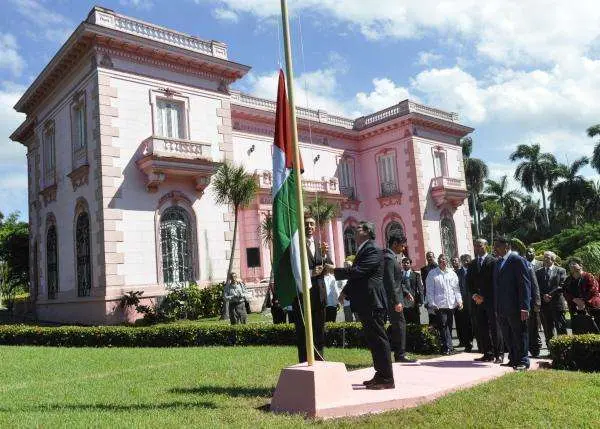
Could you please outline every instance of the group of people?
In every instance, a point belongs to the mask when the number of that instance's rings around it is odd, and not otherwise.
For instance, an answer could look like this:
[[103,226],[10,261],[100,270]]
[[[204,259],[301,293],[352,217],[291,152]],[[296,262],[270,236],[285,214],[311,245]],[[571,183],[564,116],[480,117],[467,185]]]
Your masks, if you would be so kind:
[[[474,259],[469,254],[451,258],[451,269],[445,255],[440,255],[436,265],[434,253],[430,252],[426,254],[427,264],[421,270],[425,292],[424,306],[428,311],[430,324],[438,328],[443,352],[449,354],[453,351],[451,334],[453,317],[456,322],[459,344],[466,352],[470,352],[475,338],[482,355],[477,361],[492,362],[520,370],[529,368],[529,356],[538,358],[542,345],[540,330],[541,323],[547,345],[555,334],[562,335],[567,334],[566,312],[570,313],[573,334],[598,333],[600,324],[600,297],[597,279],[591,274],[584,271],[582,261],[576,257],[568,261],[569,274],[556,264],[556,255],[550,251],[544,252],[542,263],[536,262],[534,249],[528,248],[524,258],[512,250],[510,241],[505,236],[494,240],[493,255],[488,253],[486,240],[480,239],[474,241]],[[504,363],[504,352],[508,350],[508,362]]]

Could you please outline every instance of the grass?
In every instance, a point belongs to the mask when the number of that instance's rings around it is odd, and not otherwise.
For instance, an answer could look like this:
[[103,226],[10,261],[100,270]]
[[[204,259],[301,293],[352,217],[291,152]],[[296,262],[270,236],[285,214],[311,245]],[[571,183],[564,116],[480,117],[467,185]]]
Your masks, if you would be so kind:
[[[315,425],[325,427],[390,427],[399,425],[415,427],[591,427],[599,422],[598,393],[600,389],[600,374],[588,374],[557,371],[539,371],[510,375],[468,390],[449,395],[433,403],[413,409],[359,418],[330,421],[310,421],[297,416],[274,415],[263,410],[269,402],[281,368],[294,362],[296,353],[293,347],[217,347],[174,349],[96,349],[21,347],[1,346],[0,351],[0,427],[148,427],[152,428],[177,427],[298,427]],[[371,365],[369,351],[356,349],[327,349],[327,359],[347,362],[349,369]]]

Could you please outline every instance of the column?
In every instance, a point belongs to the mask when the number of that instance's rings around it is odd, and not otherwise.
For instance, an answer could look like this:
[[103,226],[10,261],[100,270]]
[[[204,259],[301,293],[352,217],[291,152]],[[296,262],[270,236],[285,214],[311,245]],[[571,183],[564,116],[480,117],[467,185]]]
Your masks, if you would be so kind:
[[333,219],[333,233],[334,245],[336,252],[336,257],[334,260],[336,266],[342,267],[345,257],[343,237],[343,228],[342,219],[338,217],[338,218]]
[[335,248],[334,238],[333,231],[332,220],[328,220],[325,226],[326,233],[326,237],[329,248],[329,255],[332,261],[337,265],[336,256],[337,252]]

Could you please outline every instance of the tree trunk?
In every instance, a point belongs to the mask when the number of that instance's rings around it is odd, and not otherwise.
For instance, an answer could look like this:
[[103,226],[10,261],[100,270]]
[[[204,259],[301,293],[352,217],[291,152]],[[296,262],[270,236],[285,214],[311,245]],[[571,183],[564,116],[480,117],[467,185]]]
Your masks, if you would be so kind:
[[542,196],[543,207],[544,213],[544,220],[547,227],[551,226],[550,225],[549,221],[549,217],[547,207],[546,199],[544,187],[541,187],[540,189]]
[[[232,243],[230,255],[230,259],[227,273],[226,282],[228,280],[233,268],[233,264],[235,253],[236,240],[237,236],[238,212],[238,206],[234,206],[234,226]],[[227,320],[229,317],[229,312],[227,303],[224,298],[223,305],[221,313],[221,320]],[[237,273],[239,274],[241,279],[241,273]]]
[[475,227],[476,237],[477,238],[479,238],[481,234],[480,231],[479,226],[478,213],[476,203],[476,197],[475,192],[470,193],[472,198],[471,197],[473,208],[473,212],[472,210]]
[[493,247],[494,237],[494,228],[493,226],[494,222],[492,218],[490,222],[491,227],[490,240],[490,246]]
[[481,237],[482,234],[481,229],[481,213],[477,206],[478,200],[478,195],[476,192],[475,197],[475,205],[476,209],[475,210],[477,218],[478,229],[477,230],[479,236]]

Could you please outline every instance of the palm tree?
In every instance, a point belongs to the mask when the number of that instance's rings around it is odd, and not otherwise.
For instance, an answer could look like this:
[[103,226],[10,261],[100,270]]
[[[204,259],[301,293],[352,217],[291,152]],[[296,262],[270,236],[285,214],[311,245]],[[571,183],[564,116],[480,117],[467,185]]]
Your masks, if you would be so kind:
[[[590,165],[600,173],[600,142],[599,140],[594,148],[592,157]],[[595,124],[597,125],[592,126],[587,129],[587,135],[591,138],[598,136],[600,136],[600,124]]]
[[[268,213],[257,228],[257,231],[263,242],[263,244],[269,248],[271,265],[269,280],[269,287],[273,278],[273,221],[272,214]],[[264,311],[267,306],[267,302],[270,291],[265,296],[262,306],[262,311]]]
[[555,185],[551,196],[552,204],[561,209],[570,212],[574,209],[577,202],[581,202],[588,201],[593,195],[593,187],[592,183],[579,174],[579,170],[589,163],[589,158],[583,157],[574,161],[571,165],[559,164],[554,173],[563,180]]
[[538,229],[538,219],[542,214],[539,205],[539,200],[534,201],[531,195],[526,195],[521,201],[522,206],[522,210],[521,212],[523,221],[528,223],[528,226],[532,226],[535,231],[539,230]]
[[[228,204],[233,206],[234,214],[234,225],[230,256],[229,264],[227,274],[227,279],[232,271],[236,245],[238,220],[240,208],[245,208],[253,201],[257,192],[258,186],[254,176],[248,174],[243,166],[235,166],[228,162],[226,162],[216,171],[212,184],[216,204]],[[221,317],[226,319],[227,307],[225,304]]]
[[471,137],[465,137],[461,142],[464,166],[466,185],[471,197],[472,213],[475,225],[475,229],[477,236],[481,236],[478,203],[479,195],[483,189],[485,180],[488,176],[488,168],[484,161],[476,158],[471,158],[472,147],[473,143]]
[[539,144],[526,145],[522,144],[517,147],[516,151],[511,154],[509,158],[512,161],[523,160],[517,167],[514,174],[514,178],[520,182],[522,187],[529,192],[536,190],[540,191],[542,195],[542,201],[546,226],[549,226],[549,220],[546,195],[545,190],[552,188],[554,175],[552,174],[557,165],[556,157],[549,153],[541,153]]
[[521,208],[520,201],[524,196],[518,190],[508,190],[508,185],[507,176],[503,175],[498,182],[489,178],[485,182],[486,186],[485,189],[485,193],[483,197],[485,201],[495,201],[499,203],[502,208],[502,211],[505,217],[512,219],[518,214]]
[[491,200],[487,200],[483,202],[483,207],[490,221],[491,228],[490,229],[490,240],[491,246],[493,246],[494,238],[494,226],[500,218],[502,214],[503,209],[502,205],[497,201]]

